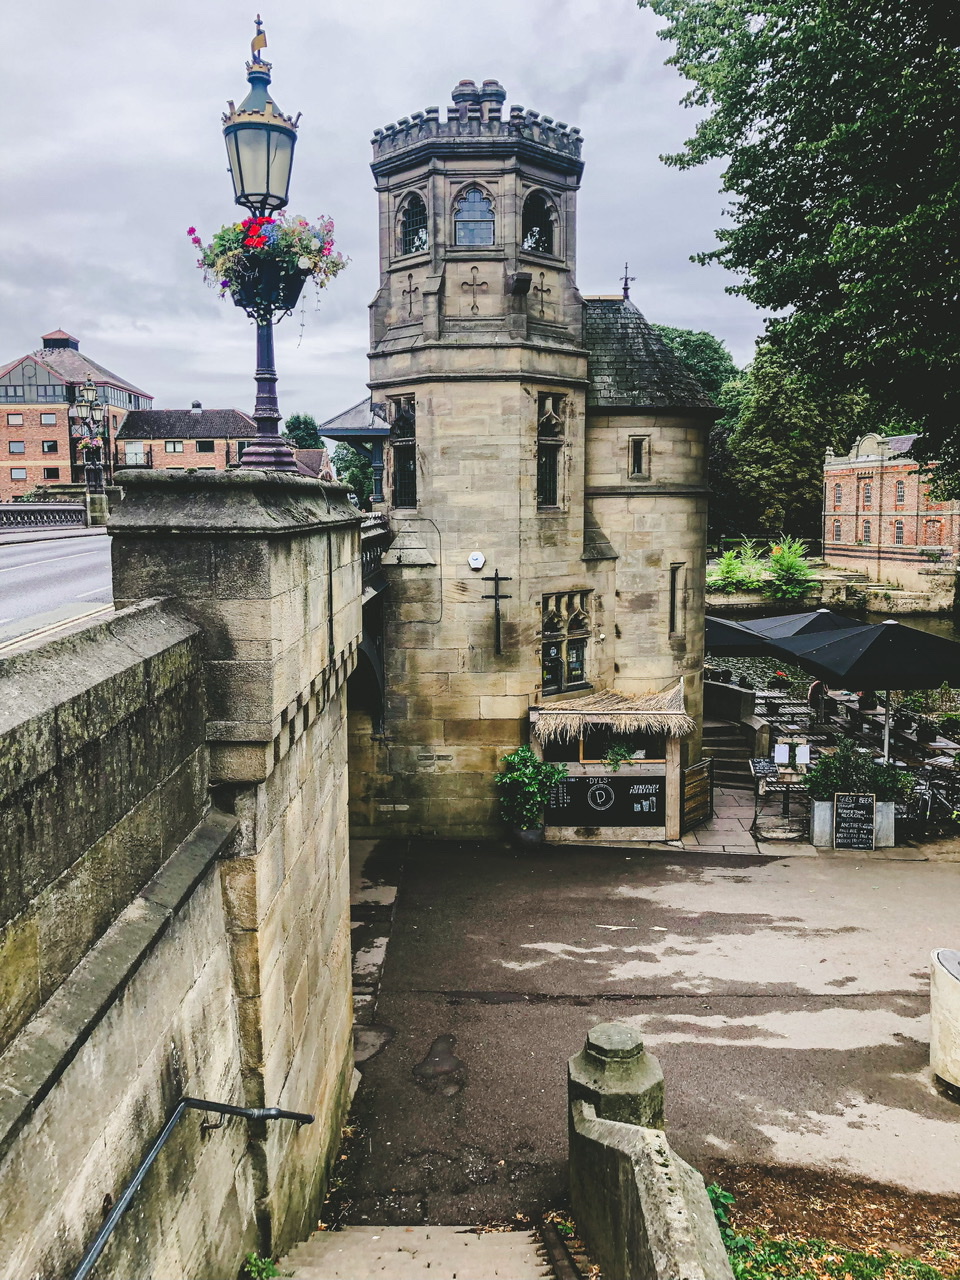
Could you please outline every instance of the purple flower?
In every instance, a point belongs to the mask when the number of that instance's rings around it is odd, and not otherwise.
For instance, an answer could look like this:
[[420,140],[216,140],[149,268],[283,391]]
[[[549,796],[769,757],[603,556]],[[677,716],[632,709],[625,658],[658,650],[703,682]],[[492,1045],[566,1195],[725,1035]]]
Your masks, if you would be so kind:
[[230,283],[229,279],[223,279],[220,283],[220,287],[224,289],[229,287]]

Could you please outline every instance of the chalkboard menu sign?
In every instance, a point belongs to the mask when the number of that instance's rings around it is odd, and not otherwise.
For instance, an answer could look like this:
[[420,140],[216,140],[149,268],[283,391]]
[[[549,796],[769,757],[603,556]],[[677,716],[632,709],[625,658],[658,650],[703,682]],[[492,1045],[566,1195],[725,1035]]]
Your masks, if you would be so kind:
[[569,776],[551,788],[546,807],[545,821],[547,826],[609,826],[616,827],[639,826],[665,827],[666,778],[662,776],[604,776]]
[[755,778],[767,777],[775,780],[778,776],[779,772],[779,768],[776,762],[770,758],[753,758],[748,762],[751,772]]
[[871,794],[849,793],[834,793],[834,847],[848,849],[874,849],[875,796]]

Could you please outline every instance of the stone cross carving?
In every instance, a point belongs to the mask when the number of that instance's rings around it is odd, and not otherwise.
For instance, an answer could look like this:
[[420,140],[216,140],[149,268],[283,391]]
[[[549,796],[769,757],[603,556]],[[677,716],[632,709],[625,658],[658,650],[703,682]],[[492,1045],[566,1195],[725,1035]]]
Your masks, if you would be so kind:
[[552,292],[550,288],[545,286],[545,274],[542,270],[539,274],[540,286],[533,286],[533,292],[538,295],[539,305],[539,314],[542,318],[545,314],[544,305],[545,296]]
[[479,306],[477,300],[478,291],[486,291],[488,288],[488,283],[478,279],[479,273],[479,269],[475,265],[471,267],[471,280],[462,282],[462,290],[472,290],[472,295],[471,312],[475,314],[479,313]]
[[413,303],[414,295],[420,292],[418,287],[413,285],[413,273],[408,273],[407,282],[408,280],[408,288],[402,290],[402,296],[407,297],[408,301],[408,317],[412,317],[413,313]]

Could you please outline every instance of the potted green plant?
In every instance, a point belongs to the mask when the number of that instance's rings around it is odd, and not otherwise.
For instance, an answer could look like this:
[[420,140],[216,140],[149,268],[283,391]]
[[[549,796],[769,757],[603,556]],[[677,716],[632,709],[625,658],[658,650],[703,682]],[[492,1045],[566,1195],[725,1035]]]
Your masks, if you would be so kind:
[[888,847],[894,845],[894,809],[896,800],[906,795],[912,787],[912,777],[892,764],[874,762],[870,752],[859,749],[851,739],[841,739],[834,754],[822,754],[805,778],[811,801],[811,843],[816,846],[829,846],[833,841],[834,795],[839,792],[873,794],[876,800],[875,813],[874,842],[876,847]]
[[501,817],[511,828],[519,842],[526,845],[537,845],[543,839],[543,813],[551,788],[567,776],[567,765],[549,763],[540,759],[530,747],[522,746],[502,757],[502,762],[506,767],[494,779],[498,789]]

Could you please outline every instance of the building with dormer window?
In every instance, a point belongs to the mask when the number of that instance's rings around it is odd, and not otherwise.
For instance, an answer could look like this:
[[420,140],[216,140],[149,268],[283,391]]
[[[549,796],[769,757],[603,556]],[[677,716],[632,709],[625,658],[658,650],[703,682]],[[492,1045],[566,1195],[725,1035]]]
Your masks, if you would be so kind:
[[151,408],[152,397],[80,352],[78,339],[60,329],[43,336],[41,348],[0,367],[0,501],[10,501],[46,484],[84,483],[84,466],[77,453],[77,443],[87,433],[72,412],[77,387],[91,378],[97,388],[98,397],[105,406],[103,434],[106,438],[105,458],[108,476],[112,443],[130,411]]

